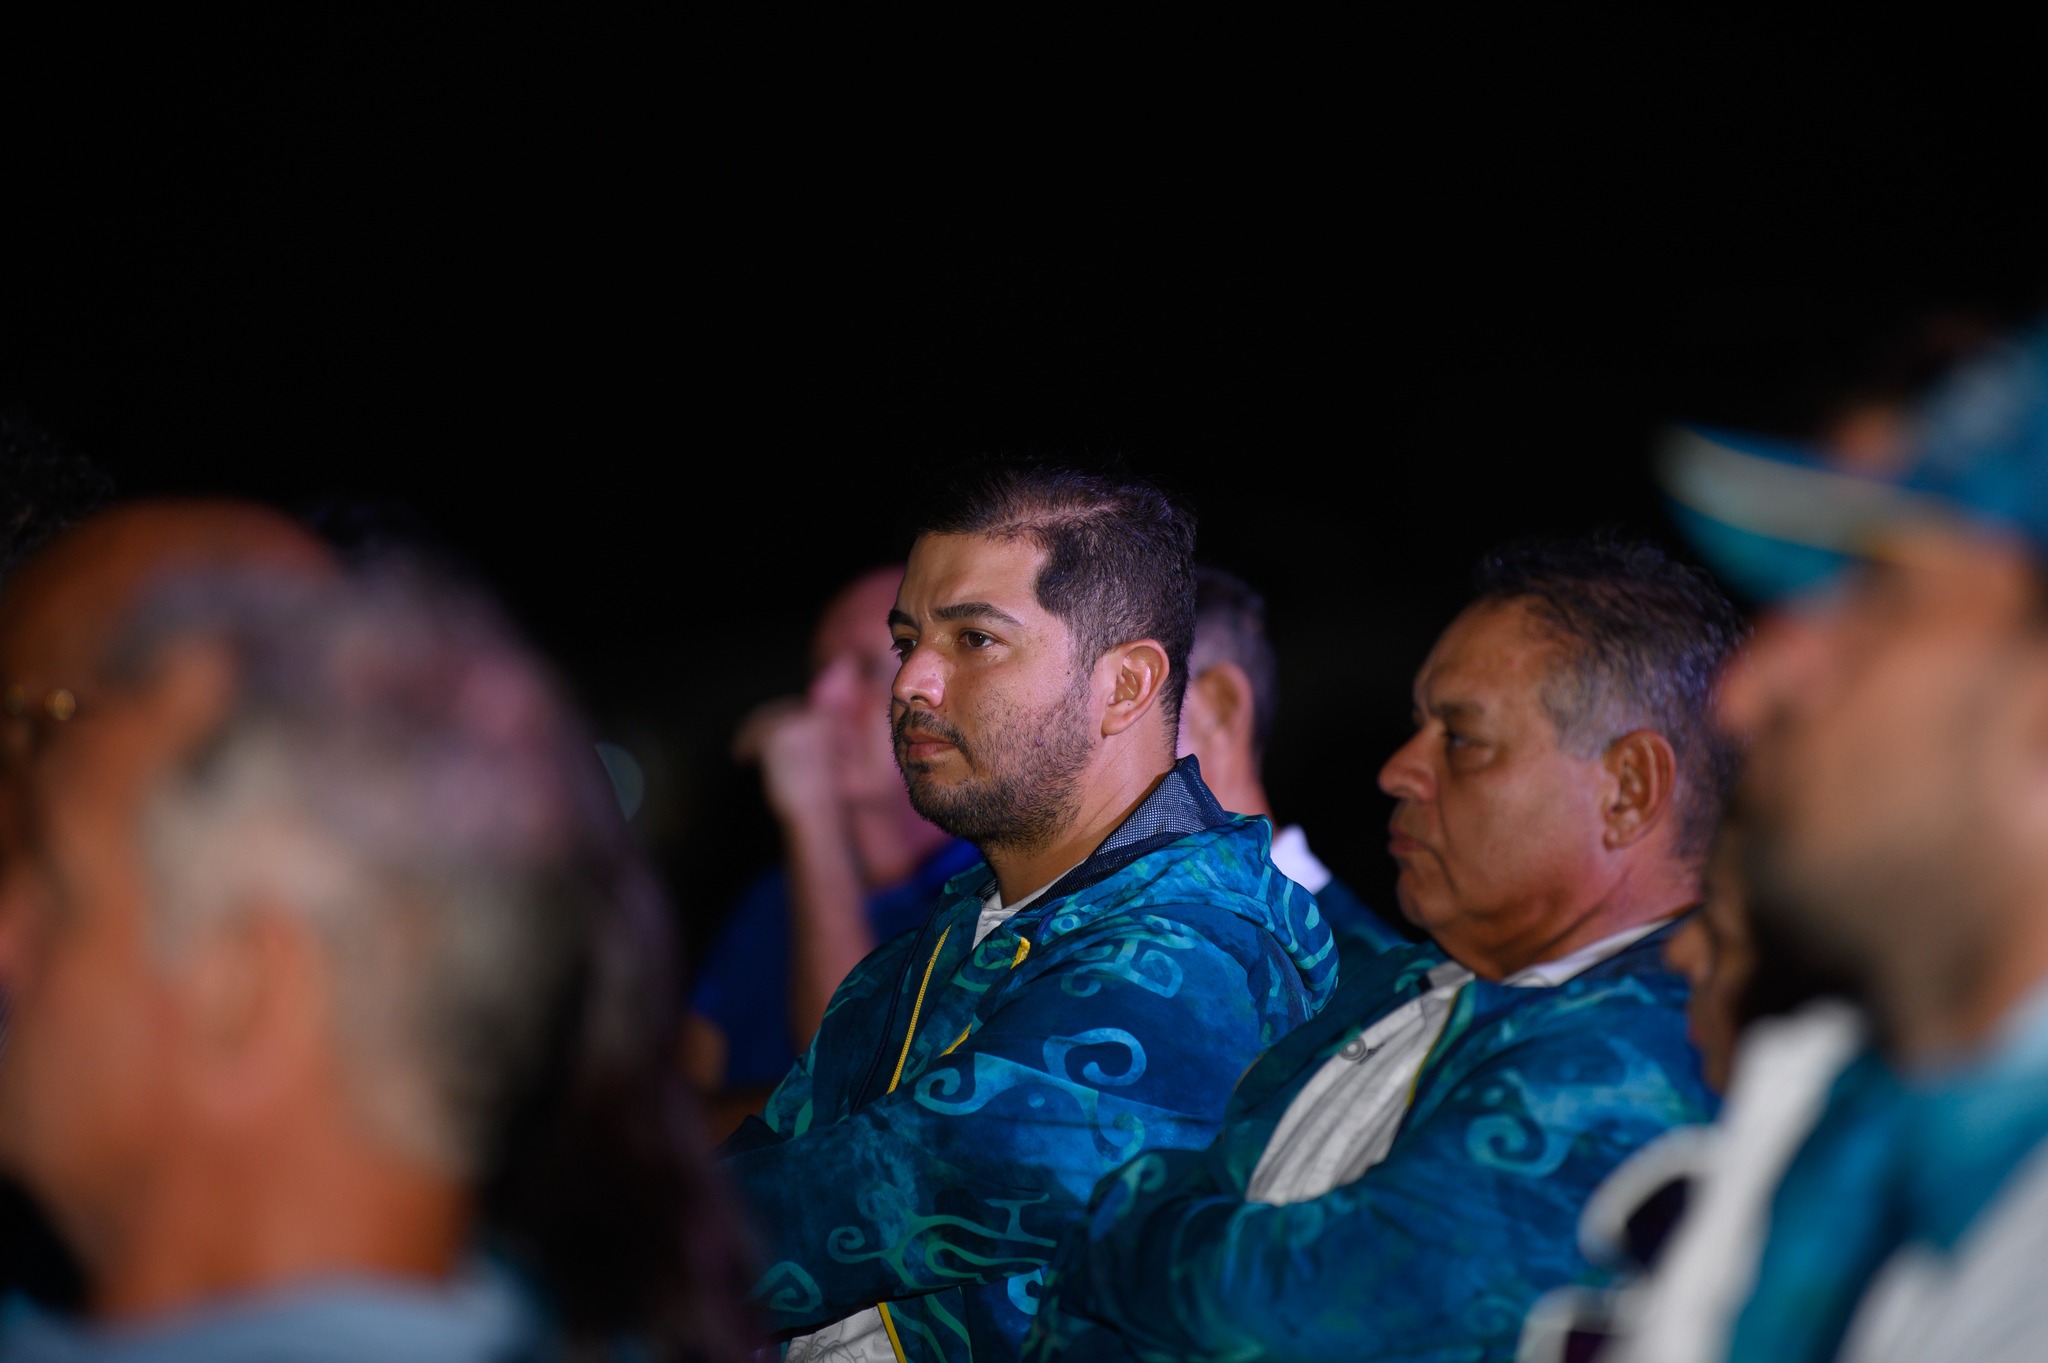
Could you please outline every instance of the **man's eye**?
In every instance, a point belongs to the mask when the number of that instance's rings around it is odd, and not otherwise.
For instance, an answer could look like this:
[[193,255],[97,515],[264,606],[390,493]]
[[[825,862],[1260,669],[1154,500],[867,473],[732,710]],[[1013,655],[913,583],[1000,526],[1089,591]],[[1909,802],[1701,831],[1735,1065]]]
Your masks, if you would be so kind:
[[992,638],[978,631],[970,630],[965,630],[960,633],[959,638],[963,646],[972,650],[978,650],[986,647],[994,642]]
[[1466,736],[1447,729],[1444,738],[1446,748],[1453,750],[1471,746],[1473,740]]
[[891,649],[899,663],[906,659],[916,644],[916,639],[904,637],[898,637],[891,643]]

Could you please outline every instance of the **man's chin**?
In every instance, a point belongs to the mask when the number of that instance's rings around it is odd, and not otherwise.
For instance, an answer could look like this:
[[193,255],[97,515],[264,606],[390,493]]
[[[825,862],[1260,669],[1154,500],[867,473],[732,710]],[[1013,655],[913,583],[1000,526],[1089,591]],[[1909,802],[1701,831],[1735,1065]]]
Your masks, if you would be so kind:
[[1395,890],[1396,901],[1402,915],[1410,924],[1427,932],[1444,919],[1447,911],[1434,897],[1418,892],[1410,883],[1410,873],[1404,868],[1397,879]]
[[951,815],[959,803],[958,783],[940,779],[925,763],[904,766],[905,788],[913,809],[926,820],[952,832]]

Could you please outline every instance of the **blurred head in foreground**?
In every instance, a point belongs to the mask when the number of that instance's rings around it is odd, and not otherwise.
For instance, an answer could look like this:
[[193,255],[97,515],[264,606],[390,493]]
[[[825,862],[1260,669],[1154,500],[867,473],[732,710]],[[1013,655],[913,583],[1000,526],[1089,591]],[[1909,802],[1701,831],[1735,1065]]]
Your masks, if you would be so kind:
[[[415,569],[386,567],[343,576],[308,541],[298,545],[266,512],[142,507],[86,523],[21,574],[0,606],[0,666],[25,705],[11,738],[13,792],[0,897],[0,977],[11,1015],[0,1075],[0,1162],[36,1190],[84,1264],[95,1317],[127,1323],[347,1278],[438,1282],[461,1329],[518,1334],[517,1298],[470,1265],[485,1233],[542,1276],[571,1335],[632,1334],[678,1352],[689,1339],[715,1356],[724,1309],[686,1300],[724,1250],[691,1239],[695,1130],[654,1078],[666,1046],[663,917],[573,711],[486,600]],[[162,549],[205,524],[269,536],[275,551],[201,563]],[[397,1324],[374,1291],[359,1288],[350,1309],[365,1348]]]
[[1723,682],[1720,716],[1751,748],[1739,796],[1758,923],[1845,977],[1871,1009],[1889,1049],[1911,1060],[1977,1046],[2048,973],[2048,556],[2048,329],[2036,328],[1959,370],[1908,422],[1904,471],[1888,480],[1848,474],[1826,457],[1721,432],[1681,431],[1667,448],[1663,478],[1700,545],[1756,595],[1781,601]]

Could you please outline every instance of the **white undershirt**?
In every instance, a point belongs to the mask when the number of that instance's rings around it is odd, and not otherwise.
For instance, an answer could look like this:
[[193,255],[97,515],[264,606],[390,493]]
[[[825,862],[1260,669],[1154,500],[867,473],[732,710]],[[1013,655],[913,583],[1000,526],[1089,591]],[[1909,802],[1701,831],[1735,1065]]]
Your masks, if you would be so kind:
[[1298,825],[1290,825],[1276,832],[1272,839],[1270,856],[1273,863],[1285,876],[1299,884],[1313,895],[1323,890],[1333,879],[1333,873],[1311,851],[1303,829]]
[[[1278,1206],[1313,1199],[1354,1180],[1386,1157],[1408,1108],[1422,1066],[1443,1031],[1459,991],[1476,976],[1456,961],[1446,961],[1428,972],[1429,990],[1373,1023],[1325,1063],[1288,1105],[1247,1185],[1246,1200]],[[1557,986],[1663,926],[1668,919],[1628,928],[1558,960],[1535,964],[1506,978],[1502,983],[1520,988]]]
[[[790,1339],[784,1363],[895,1363],[896,1357],[879,1310],[870,1306],[808,1334]],[[978,946],[995,930],[1017,913],[1025,909],[1067,874],[1063,872],[1011,905],[1004,905],[999,885],[990,886],[976,923],[974,946]]]
[[996,929],[1010,918],[1030,905],[1074,868],[1070,868],[1026,895],[1013,904],[1006,906],[1002,899],[999,885],[992,885],[984,900],[975,931],[974,945],[978,946]]

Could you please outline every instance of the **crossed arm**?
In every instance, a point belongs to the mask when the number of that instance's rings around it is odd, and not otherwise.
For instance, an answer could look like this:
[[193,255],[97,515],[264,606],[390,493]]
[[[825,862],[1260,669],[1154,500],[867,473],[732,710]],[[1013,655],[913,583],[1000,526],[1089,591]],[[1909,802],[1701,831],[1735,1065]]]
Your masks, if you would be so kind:
[[1242,1191],[1251,1169],[1232,1166],[1227,1137],[1205,1152],[1148,1153],[1103,1182],[1083,1227],[1068,1238],[1055,1261],[1024,1356],[1036,1360],[1118,1357],[1186,1360],[1511,1357],[1520,1321],[1541,1291],[1589,1272],[1575,1245],[1578,1213],[1597,1183],[1628,1154],[1666,1128],[1707,1117],[1696,1087],[1663,1063],[1661,1053],[1684,1042],[1675,1024],[1648,1038],[1632,1027],[1530,1039],[1478,1067],[1404,1131],[1388,1158],[1355,1181],[1317,1198],[1284,1206],[1246,1202]]
[[[1061,944],[1048,962],[1004,991],[1003,1001],[966,1040],[889,1093],[839,1121],[823,1122],[809,1108],[816,1090],[816,1052],[800,1064],[770,1106],[779,1139],[731,1157],[727,1167],[754,1214],[768,1267],[759,1290],[778,1330],[807,1329],[873,1303],[1038,1270],[1102,1174],[1149,1148],[1201,1146],[1215,1132],[1231,1084],[1262,1049],[1261,985],[1234,956],[1195,933],[1133,923],[1087,941]],[[1292,969],[1274,947],[1272,968]]]

